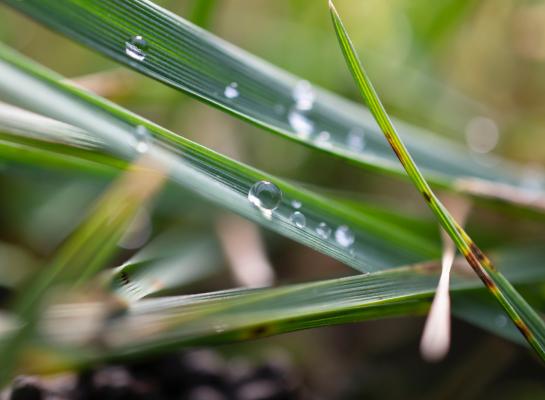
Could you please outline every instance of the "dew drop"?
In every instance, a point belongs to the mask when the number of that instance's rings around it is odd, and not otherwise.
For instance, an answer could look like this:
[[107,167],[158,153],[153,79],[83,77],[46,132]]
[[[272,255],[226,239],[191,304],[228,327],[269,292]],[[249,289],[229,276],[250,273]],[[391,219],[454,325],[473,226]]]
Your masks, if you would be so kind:
[[323,239],[327,239],[330,237],[332,230],[325,222],[320,222],[316,228],[316,233]]
[[125,42],[125,53],[130,57],[138,61],[143,61],[146,56],[146,51],[148,47],[147,41],[143,39],[143,37],[139,35],[135,35],[130,40]]
[[225,87],[224,94],[225,97],[231,99],[237,98],[239,96],[238,85],[236,82],[233,82],[231,83]]
[[312,109],[315,99],[315,93],[313,88],[311,84],[306,80],[302,80],[297,83],[293,89],[292,96],[296,104],[296,108],[300,110],[305,111]]
[[321,147],[327,147],[331,145],[330,141],[331,137],[330,133],[326,131],[321,131],[317,136],[315,140],[316,144]]
[[291,215],[290,219],[294,224],[296,227],[300,228],[304,228],[306,225],[306,218],[303,213],[299,212],[300,211],[296,211]]
[[259,181],[252,186],[248,194],[248,199],[252,205],[256,207],[267,216],[271,215],[272,211],[276,209],[282,200],[282,191],[273,183],[266,181]]
[[360,152],[364,149],[365,145],[365,140],[364,131],[358,128],[353,128],[355,129],[350,130],[347,136],[346,141],[347,146],[353,151]]
[[141,154],[146,153],[149,149],[151,142],[151,136],[147,128],[142,125],[138,125],[134,132],[135,142],[136,140],[135,147],[136,151]]
[[346,248],[350,246],[354,243],[355,238],[354,234],[349,227],[345,225],[341,225],[336,229],[335,234],[335,238],[338,244],[341,246]]
[[295,199],[291,201],[291,204],[294,209],[300,209],[302,205],[301,201]]
[[313,122],[308,119],[305,115],[296,109],[292,109],[288,115],[288,119],[289,123],[295,132],[300,136],[304,138],[308,138],[313,131],[314,127]]

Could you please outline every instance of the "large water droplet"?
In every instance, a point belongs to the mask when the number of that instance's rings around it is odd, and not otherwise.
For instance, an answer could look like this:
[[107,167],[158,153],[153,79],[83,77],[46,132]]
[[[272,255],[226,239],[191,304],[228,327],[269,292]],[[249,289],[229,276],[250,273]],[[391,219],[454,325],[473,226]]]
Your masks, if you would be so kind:
[[354,151],[360,152],[364,149],[365,145],[365,140],[364,131],[359,128],[353,128],[348,134],[346,139],[346,143],[349,148]]
[[339,245],[343,247],[347,247],[351,246],[354,242],[355,238],[354,234],[349,227],[345,225],[341,225],[336,229],[335,234],[335,239]]
[[327,239],[330,237],[332,230],[325,222],[320,222],[316,228],[316,233],[323,239]]
[[130,57],[138,61],[142,61],[145,59],[148,46],[147,41],[143,39],[141,35],[137,35],[132,37],[129,41],[125,42],[125,53]]
[[301,213],[302,212],[296,211],[291,215],[290,220],[299,228],[304,228],[306,225],[306,217]]
[[311,84],[306,80],[302,80],[297,83],[293,89],[292,96],[295,101],[295,105],[297,109],[304,111],[312,109],[315,99],[315,93],[313,88]]
[[231,83],[225,87],[224,94],[225,97],[231,99],[236,98],[239,96],[238,85],[236,82],[233,82]]
[[256,207],[267,216],[271,215],[272,211],[276,209],[282,200],[282,191],[273,183],[266,181],[259,181],[252,186],[248,194],[248,199],[252,205]]
[[288,115],[288,119],[289,123],[295,132],[300,136],[304,138],[308,138],[313,131],[314,130],[314,126],[313,122],[308,119],[305,115],[296,109],[292,109]]
[[135,147],[136,151],[141,154],[146,153],[149,149],[151,142],[151,135],[146,127],[142,125],[138,125],[134,132],[135,142],[136,140]]

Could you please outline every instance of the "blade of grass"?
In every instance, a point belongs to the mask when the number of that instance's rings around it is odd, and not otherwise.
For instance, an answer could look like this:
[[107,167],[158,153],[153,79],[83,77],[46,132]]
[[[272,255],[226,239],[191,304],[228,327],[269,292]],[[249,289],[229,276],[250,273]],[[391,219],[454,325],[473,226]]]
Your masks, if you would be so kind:
[[[93,329],[89,332],[66,329],[82,316],[80,310],[57,304],[49,317],[49,327],[40,338],[41,345],[63,354],[58,363],[40,366],[40,371],[29,361],[29,372],[48,372],[113,359],[178,348],[182,346],[205,345],[253,339],[303,329],[402,315],[424,314],[428,309],[440,271],[438,263],[397,268],[369,274],[276,288],[258,289],[241,289],[172,297],[144,299],[130,305],[130,312],[118,316],[100,330]],[[545,250],[539,246],[504,250],[494,254],[502,271],[515,283],[529,283],[542,282],[545,278],[541,262]],[[464,268],[460,270],[458,261],[453,272],[452,291],[461,294],[482,287],[479,280],[471,271],[463,259]],[[82,346],[79,336],[90,337]],[[486,328],[496,332],[498,327],[494,324]],[[524,261],[524,268],[519,268],[519,259]],[[80,343],[76,348],[70,345],[74,342]]]
[[468,235],[454,219],[436,196],[415,163],[398,134],[379,98],[360,61],[344,26],[331,0],[329,4],[333,23],[346,62],[363,97],[396,155],[414,184],[438,219],[440,223],[488,289],[497,299],[523,335],[534,349],[541,359],[545,361],[545,323],[527,302],[520,295],[505,277],[496,269],[487,256],[484,255]]
[[[405,177],[403,170],[396,161],[369,113],[361,107],[325,91],[309,88],[308,83],[266,63],[146,0],[117,0],[113,2],[95,2],[72,0],[3,0],[7,4],[75,40],[127,66],[271,132],[347,160],[358,165]],[[406,124],[402,125],[402,132],[411,152],[431,182],[439,186],[536,208],[545,211],[545,194],[544,190],[528,193],[521,181],[521,168],[504,162],[493,166],[485,166],[475,160],[467,150]],[[144,58],[138,60],[127,54],[126,45],[135,36],[141,36],[146,42]],[[309,89],[309,104],[298,108],[296,94]],[[236,84],[236,97],[226,96],[225,90],[232,84]],[[329,132],[330,139],[324,147],[319,132]]]
[[[84,129],[104,142],[110,152],[125,160],[131,160],[137,152],[135,134],[143,128],[150,134],[147,154],[161,164],[175,182],[223,208],[237,213],[281,234],[333,257],[361,271],[365,272],[428,259],[439,255],[435,244],[414,235],[408,230],[386,228],[371,215],[363,214],[329,199],[300,188],[229,159],[173,133],[99,97],[66,83],[63,79],[40,67],[7,48],[0,46],[0,94],[21,106]],[[272,182],[283,194],[270,219],[248,200],[250,189],[259,181]],[[303,205],[299,211],[305,215],[306,224],[302,228],[295,225],[291,218],[295,210],[291,204],[292,200],[299,200]],[[355,235],[350,247],[337,240],[335,233],[337,229],[346,230],[345,225]],[[323,234],[318,228],[325,223],[330,230]]]

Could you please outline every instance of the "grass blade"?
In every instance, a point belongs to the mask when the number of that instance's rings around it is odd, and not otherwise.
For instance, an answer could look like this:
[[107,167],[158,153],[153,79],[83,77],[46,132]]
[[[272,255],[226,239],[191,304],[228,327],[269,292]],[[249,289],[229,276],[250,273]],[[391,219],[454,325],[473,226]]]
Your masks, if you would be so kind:
[[545,361],[545,323],[533,309],[494,266],[453,218],[433,192],[402,141],[382,104],[357,55],[340,18],[331,0],[329,2],[332,19],[342,52],[349,68],[362,95],[389,143],[414,184],[438,219],[441,225],[453,240],[457,247],[489,290],[497,299],[523,335],[541,358]]
[[[55,343],[55,351],[61,352],[58,363],[34,367],[34,363],[28,363],[31,372],[50,372],[92,362],[97,362],[185,346],[206,345],[245,340],[322,326],[402,315],[424,314],[428,309],[440,271],[438,263],[397,268],[369,274],[268,289],[241,289],[182,296],[145,299],[131,304],[129,313],[120,315],[101,330],[81,331],[75,332],[65,328],[81,317],[81,311],[61,305],[53,306],[48,327],[40,338],[42,344]],[[543,281],[545,277],[541,262],[545,251],[541,246],[501,250],[495,254],[500,269],[515,283],[533,283]],[[458,261],[453,272],[452,291],[460,295],[483,286],[463,260],[464,268],[460,269]],[[82,345],[78,335],[90,338]],[[519,268],[518,260],[524,260],[524,268]],[[80,343],[76,349],[70,344],[74,342]],[[497,330],[493,323],[488,329]]]
[[[370,214],[363,214],[332,200],[302,189],[227,158],[175,134],[99,97],[68,84],[61,77],[57,76],[4,47],[0,47],[0,93],[18,104],[83,129],[102,141],[108,148],[109,152],[126,161],[132,159],[136,153],[135,132],[143,126],[151,135],[148,154],[160,163],[166,163],[165,168],[173,180],[185,188],[218,205],[241,215],[281,234],[333,257],[361,271],[366,272],[433,258],[439,255],[435,244],[417,237],[408,229],[385,227]],[[249,190],[259,181],[273,182],[284,195],[270,219],[248,201]],[[295,210],[291,203],[295,199],[304,204],[300,211],[305,214],[306,224],[302,227],[295,226],[291,218]],[[335,231],[346,226],[354,233],[354,242],[349,246],[336,240]],[[326,234],[316,229],[324,222],[330,229]]]
[[[266,63],[163,9],[147,0],[117,0],[113,2],[97,2],[45,0],[4,0],[7,4],[52,28],[137,71],[176,88],[209,104],[274,133],[365,167],[404,176],[403,170],[396,161],[369,113],[361,107],[327,92],[309,87],[308,83]],[[520,181],[521,168],[503,162],[502,166],[486,167],[477,162],[467,150],[404,123],[402,132],[412,154],[432,183],[481,196],[495,198],[545,210],[545,192],[528,193]],[[126,44],[138,35],[146,41],[145,57],[132,57],[126,53]],[[319,132],[327,132],[329,139],[325,146]],[[231,91],[225,94],[231,84],[236,84],[236,91]],[[304,100],[301,105],[297,99],[302,91]],[[438,144],[430,147],[430,140]]]

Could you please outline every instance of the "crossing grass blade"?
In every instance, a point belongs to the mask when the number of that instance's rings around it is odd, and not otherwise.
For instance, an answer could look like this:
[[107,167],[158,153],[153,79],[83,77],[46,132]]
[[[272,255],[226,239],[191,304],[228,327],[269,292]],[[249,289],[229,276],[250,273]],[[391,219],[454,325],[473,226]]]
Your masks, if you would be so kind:
[[487,256],[483,254],[465,231],[455,220],[433,192],[428,183],[418,168],[397,132],[362,65],[338,13],[331,0],[329,4],[333,23],[342,52],[362,96],[375,118],[384,135],[415,186],[422,195],[442,226],[455,243],[459,250],[488,289],[497,299],[523,335],[539,356],[545,362],[545,324],[543,320],[516,290],[504,276],[498,271]]
[[[308,88],[307,83],[257,58],[201,29],[147,0],[117,0],[110,2],[93,2],[77,0],[3,0],[7,4],[55,30],[125,65],[244,120],[289,139],[347,160],[358,165],[404,177],[403,169],[399,166],[367,110],[326,91],[315,89],[311,109],[297,110],[294,99],[298,90]],[[545,210],[545,193],[541,191],[528,193],[521,180],[522,169],[506,162],[486,166],[476,161],[466,149],[409,125],[399,123],[404,140],[429,181],[437,185],[487,198],[493,198]],[[126,46],[134,36],[141,36],[146,42],[145,57],[138,61],[126,53]],[[225,96],[225,89],[232,83],[236,84],[238,97]],[[325,146],[319,139],[319,133],[329,132],[330,139]]]
[[[48,312],[48,322],[34,346],[54,353],[42,364],[27,362],[27,373],[52,372],[110,360],[115,360],[187,346],[208,345],[253,339],[309,328],[403,315],[422,315],[428,310],[440,271],[438,263],[434,262],[343,278],[265,289],[239,289],[190,295],[144,299],[130,304],[128,313],[119,313],[99,329],[92,326],[75,331],[67,328],[82,318],[82,312],[93,307],[74,308],[69,305],[57,304]],[[538,246],[502,250],[494,254],[498,261],[498,267],[514,282],[521,284],[543,281],[545,272],[541,266],[544,249]],[[452,289],[456,299],[480,287],[480,282],[464,263],[463,269],[458,261],[453,274]],[[482,307],[477,315],[486,315],[488,322],[497,317],[497,308]],[[475,317],[470,309],[458,309],[454,310],[469,319]],[[494,332],[503,329],[493,323],[485,327]],[[524,268],[519,268],[518,259],[524,260]],[[37,356],[43,352],[36,351]]]

